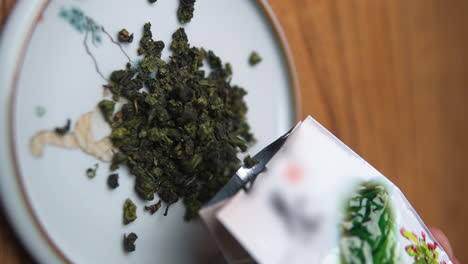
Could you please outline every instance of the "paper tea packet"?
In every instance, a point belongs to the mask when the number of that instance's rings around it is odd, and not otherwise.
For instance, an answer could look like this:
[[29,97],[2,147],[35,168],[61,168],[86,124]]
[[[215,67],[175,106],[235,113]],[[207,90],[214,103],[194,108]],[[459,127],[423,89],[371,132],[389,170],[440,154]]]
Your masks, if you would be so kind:
[[219,245],[227,261],[231,263],[331,263],[349,264],[370,263],[384,263],[447,264],[452,263],[446,253],[436,241],[415,211],[401,192],[396,186],[312,118],[308,116],[291,134],[282,148],[267,165],[266,171],[258,176],[256,182],[248,193],[241,191],[231,198],[201,211],[202,216]]

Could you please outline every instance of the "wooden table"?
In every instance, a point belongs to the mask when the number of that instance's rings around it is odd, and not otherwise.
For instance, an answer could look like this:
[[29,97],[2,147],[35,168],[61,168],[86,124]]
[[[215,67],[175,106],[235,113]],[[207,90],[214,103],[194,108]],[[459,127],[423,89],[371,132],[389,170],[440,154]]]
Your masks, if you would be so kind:
[[[285,30],[295,57],[300,79],[303,107],[302,116],[311,115],[318,120],[398,185],[428,224],[440,227],[447,233],[461,262],[468,263],[468,254],[464,250],[468,237],[468,204],[465,192],[468,192],[468,60],[468,1],[464,0],[295,0],[269,0]],[[3,216],[0,216],[0,263],[29,263],[30,259],[16,241]],[[5,17],[16,0],[0,0],[3,7],[0,19]]]

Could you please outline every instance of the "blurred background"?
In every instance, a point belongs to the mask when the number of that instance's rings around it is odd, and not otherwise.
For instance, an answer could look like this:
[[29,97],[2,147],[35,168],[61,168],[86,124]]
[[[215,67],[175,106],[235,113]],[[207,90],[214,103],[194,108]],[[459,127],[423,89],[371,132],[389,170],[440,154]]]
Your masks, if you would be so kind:
[[[384,174],[399,186],[427,224],[441,228],[448,236],[461,263],[468,263],[468,253],[464,251],[464,245],[468,240],[468,230],[465,226],[468,221],[468,88],[468,1],[464,0],[297,0],[268,0],[283,27],[295,58],[301,88],[302,116],[311,115]],[[0,263],[31,263],[31,259],[18,243],[6,222],[4,213],[0,211]],[[0,29],[4,23],[16,0],[0,0]]]

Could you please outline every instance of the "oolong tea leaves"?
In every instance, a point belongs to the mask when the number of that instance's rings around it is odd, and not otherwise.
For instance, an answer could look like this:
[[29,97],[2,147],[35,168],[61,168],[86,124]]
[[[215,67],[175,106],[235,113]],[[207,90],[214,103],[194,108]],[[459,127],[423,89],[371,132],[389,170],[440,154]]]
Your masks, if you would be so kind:
[[[172,54],[168,61],[161,60],[161,53],[165,47],[164,42],[153,40],[151,26],[148,22],[144,27],[144,31],[138,51],[142,58],[138,66],[114,71],[110,77],[109,87],[115,101],[122,97],[128,101],[114,114],[110,123],[112,128],[111,141],[119,151],[114,156],[111,168],[116,169],[121,165],[126,165],[136,180],[135,188],[140,197],[146,200],[152,200],[156,192],[167,207],[181,198],[186,208],[185,219],[190,219],[197,215],[198,209],[213,196],[224,185],[240,166],[237,154],[246,150],[248,145],[255,141],[246,120],[247,107],[244,101],[246,90],[230,83],[232,72],[212,51],[190,46],[187,36],[183,28],[178,29],[173,35],[170,47]],[[103,112],[107,114],[111,113],[111,107],[102,107]],[[201,69],[205,62],[209,67],[209,73]]]

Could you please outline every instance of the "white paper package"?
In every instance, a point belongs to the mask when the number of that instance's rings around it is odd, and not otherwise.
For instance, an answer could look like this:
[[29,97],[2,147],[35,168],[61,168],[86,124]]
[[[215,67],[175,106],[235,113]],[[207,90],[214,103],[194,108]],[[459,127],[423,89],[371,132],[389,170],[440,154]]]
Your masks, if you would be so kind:
[[386,263],[447,264],[452,263],[445,252],[435,240],[423,222],[398,188],[384,176],[355,153],[312,118],[308,117],[294,129],[282,148],[267,165],[266,171],[259,175],[253,187],[248,193],[241,191],[227,201],[209,208],[204,208],[200,213],[220,247],[227,261],[231,263],[338,263],[342,264],[377,263]]

